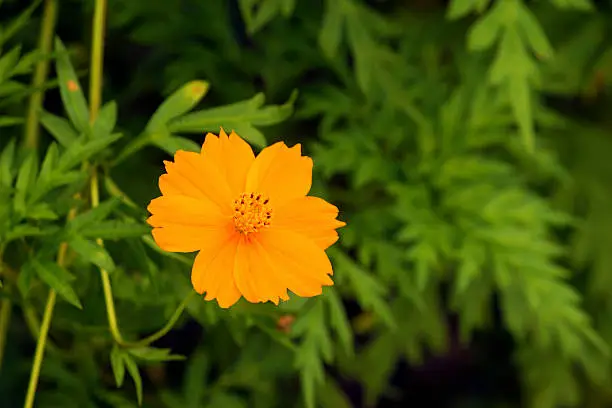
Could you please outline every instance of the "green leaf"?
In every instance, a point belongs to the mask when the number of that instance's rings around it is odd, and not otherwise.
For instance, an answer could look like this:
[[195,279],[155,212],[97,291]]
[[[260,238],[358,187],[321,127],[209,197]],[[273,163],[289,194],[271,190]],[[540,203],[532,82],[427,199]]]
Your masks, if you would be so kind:
[[195,152],[200,152],[201,146],[191,140],[184,137],[168,135],[162,135],[156,134],[152,139],[152,144],[160,148],[166,152],[171,155],[175,154],[177,150],[181,150]]
[[113,372],[117,387],[121,387],[123,383],[125,375],[124,352],[115,344],[112,349],[110,354],[110,358],[111,366]]
[[337,383],[331,376],[327,376],[322,386],[320,402],[322,408],[352,408],[353,405],[348,397],[342,389]]
[[527,152],[532,153],[535,151],[535,132],[531,104],[531,90],[526,78],[515,78],[508,83],[508,87],[512,109],[517,120],[523,141],[524,146]]
[[591,1],[589,0],[550,0],[554,5],[562,9],[575,9],[585,11],[594,11],[595,9]]
[[134,222],[127,222],[112,220],[114,221],[106,221],[90,224],[79,233],[86,238],[100,238],[106,240],[112,240],[139,237],[151,233],[151,227]]
[[330,322],[338,337],[341,347],[348,356],[352,356],[354,352],[353,346],[354,344],[352,331],[349,323],[347,319],[347,313],[338,295],[335,290],[327,290],[324,297],[327,301],[330,315]]
[[22,297],[27,298],[29,292],[31,287],[32,280],[37,274],[31,262],[24,263],[19,272],[17,279],[17,286]]
[[68,242],[69,246],[80,256],[85,260],[109,272],[113,272],[115,268],[115,265],[113,260],[106,250],[101,246],[95,243],[77,236],[72,236]]
[[517,30],[513,27],[505,30],[499,46],[497,55],[489,74],[491,83],[495,85],[506,83],[510,80],[517,79],[525,80],[529,79],[536,80],[538,73],[538,69],[529,54]]
[[293,12],[295,8],[296,4],[296,0],[280,0],[281,2],[281,10],[284,17],[289,17]]
[[336,268],[348,278],[353,288],[358,301],[364,309],[371,310],[378,315],[387,326],[392,329],[396,328],[396,323],[391,311],[383,297],[386,288],[382,286],[380,282],[361,268],[353,261],[343,253],[339,251],[333,251],[333,257],[336,262]]
[[504,22],[503,7],[500,6],[501,2],[495,5],[493,9],[471,26],[468,32],[468,49],[471,51],[481,51],[489,48],[493,46],[501,31]]
[[395,339],[389,332],[385,332],[368,344],[360,354],[356,357],[355,362],[358,367],[358,375],[365,388],[365,402],[366,406],[373,406],[378,398],[386,388],[390,377],[398,359],[397,351],[395,345]]
[[28,201],[30,204],[36,202],[47,193],[55,188],[62,186],[69,185],[69,186],[81,183],[87,178],[87,174],[77,171],[59,172],[56,167],[49,176],[44,178],[40,177],[38,179],[34,189],[30,191],[30,196]]
[[24,119],[20,117],[15,117],[3,116],[1,117],[0,118],[0,127],[5,127],[12,126],[24,123]]
[[112,134],[106,137],[101,137],[96,139],[92,139],[84,142],[82,141],[72,143],[61,157],[57,168],[61,171],[65,171],[70,169],[80,163],[87,160],[107,147],[122,137],[122,134]]
[[60,39],[56,37],[55,42],[55,49],[57,53],[56,67],[59,83],[61,98],[69,118],[74,127],[83,133],[88,133],[90,129],[88,106],[80,84],[78,78],[70,61],[69,55]]
[[52,210],[48,203],[39,203],[35,205],[27,208],[27,211],[26,215],[28,219],[37,220],[55,220],[59,218],[57,214]]
[[59,150],[57,144],[53,141],[49,146],[41,167],[38,177],[37,183],[43,184],[52,178],[53,173],[58,161],[59,155]]
[[22,224],[15,227],[8,232],[5,236],[5,243],[14,240],[21,238],[28,237],[45,235],[48,231],[43,230],[38,227],[26,224]]
[[[124,393],[117,391],[116,392],[102,391],[99,390],[95,392],[96,400],[99,399],[103,402],[109,405],[104,405],[106,406],[114,408],[135,408],[139,406],[134,403],[132,399],[124,395]],[[168,405],[168,408],[172,408],[172,405]]]
[[40,114],[41,125],[64,147],[68,147],[78,139],[78,135],[70,123],[65,119],[47,112],[43,110]]
[[120,200],[116,198],[109,198],[101,203],[97,206],[79,214],[68,222],[68,226],[75,231],[80,231],[94,223],[98,223],[107,218],[116,207],[120,204]]
[[187,83],[168,97],[159,107],[152,116],[147,126],[147,131],[153,131],[163,129],[170,121],[183,115],[195,107],[205,95],[208,91],[210,84],[204,81],[196,80]]
[[19,61],[15,67],[12,72],[13,75],[18,75],[30,73],[35,64],[44,59],[48,58],[38,49],[31,51],[21,57]]
[[319,33],[318,42],[326,57],[332,59],[336,57],[339,47],[341,43],[345,24],[345,19],[342,1],[334,0],[326,0],[326,9],[323,18],[322,26]]
[[223,391],[219,392],[215,392],[212,396],[209,402],[206,406],[208,408],[247,408],[248,406],[241,398],[236,395]]
[[169,122],[168,128],[171,133],[199,133],[207,131],[218,132],[221,126],[227,131],[235,130],[242,137],[259,146],[265,145],[265,141],[260,132],[256,130],[253,126],[267,126],[281,122],[291,115],[293,111],[293,104],[298,94],[295,90],[284,105],[263,107],[265,100],[264,95],[260,93],[248,100],[225,106],[190,113]]
[[38,6],[42,0],[34,0],[30,6],[16,18],[10,23],[7,26],[3,31],[0,31],[0,47],[22,28],[29,22],[32,14]]
[[127,369],[127,370],[134,382],[136,390],[138,403],[141,407],[143,396],[142,385],[142,381],[137,364],[134,361],[129,354],[125,353],[123,355],[123,360]]
[[18,172],[16,184],[16,190],[14,198],[14,207],[16,212],[21,215],[25,215],[26,205],[26,197],[30,188],[33,184],[37,173],[37,164],[36,153],[33,151],[29,151]]
[[3,55],[0,59],[0,84],[4,79],[8,79],[12,75],[12,71],[16,65],[19,59],[21,48],[21,46],[16,46],[8,52]]
[[376,67],[372,61],[377,59],[376,53],[380,51],[379,46],[372,37],[363,23],[359,18],[347,18],[346,21],[348,42],[353,54],[356,79],[359,86],[364,93],[368,95],[372,93],[372,85],[375,78],[374,68]]
[[486,256],[484,247],[476,242],[472,239],[466,239],[463,244],[459,252],[459,257],[461,262],[457,272],[457,277],[455,281],[455,291],[458,293],[463,293],[468,289],[471,284],[479,278],[481,270],[481,266],[485,264]]
[[15,139],[11,139],[6,146],[0,155],[0,184],[6,187],[10,187],[12,185],[14,176],[13,171],[13,163],[15,152]]
[[277,16],[281,12],[286,16],[290,15],[294,6],[294,0],[240,0],[239,2],[242,13],[244,17],[249,34],[253,34],[260,30]]
[[292,333],[296,336],[302,336],[303,339],[295,355],[295,366],[300,370],[301,384],[306,408],[314,408],[316,405],[316,389],[323,384],[325,378],[323,361],[331,361],[332,355],[332,343],[326,330],[325,319],[321,302],[318,302],[303,315],[299,317],[294,324]]
[[71,304],[82,310],[82,306],[77,295],[71,286],[70,283],[74,278],[69,272],[54,262],[50,261],[40,261],[33,257],[30,261],[38,276],[62,297]]
[[147,347],[141,347],[137,348],[132,348],[128,349],[128,353],[134,357],[141,360],[149,362],[156,362],[171,361],[184,360],[186,357],[179,355],[174,355],[170,354],[171,350],[170,349],[166,349]]
[[474,11],[482,12],[483,9],[486,8],[490,0],[452,0],[449,5],[447,9],[446,18],[450,20],[456,20],[466,16],[471,12]]
[[103,106],[100,110],[96,119],[92,127],[92,136],[94,139],[98,138],[102,138],[110,136],[116,125],[117,115],[117,106],[115,102],[111,101]]
[[208,372],[210,368],[210,362],[206,352],[199,350],[190,356],[185,374],[183,385],[183,394],[186,398],[187,408],[199,408],[207,390],[202,385],[206,383]]
[[517,19],[518,27],[536,55],[541,59],[547,59],[553,57],[553,50],[542,28],[536,18],[526,5],[519,1],[518,8],[518,15]]

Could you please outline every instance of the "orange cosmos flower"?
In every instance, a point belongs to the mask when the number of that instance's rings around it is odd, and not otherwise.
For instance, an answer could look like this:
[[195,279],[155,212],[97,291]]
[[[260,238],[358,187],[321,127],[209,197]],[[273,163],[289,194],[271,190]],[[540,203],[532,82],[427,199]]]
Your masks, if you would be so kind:
[[165,161],[166,172],[158,179],[162,196],[152,200],[148,208],[151,213],[148,223],[154,227],[152,234],[159,247],[170,252],[198,252],[192,270],[191,278],[194,289],[208,300],[216,299],[220,306],[226,308],[234,304],[242,296],[250,302],[277,302],[288,299],[287,289],[301,297],[309,297],[321,294],[323,286],[332,285],[332,267],[324,250],[338,240],[337,228],[346,224],[337,220],[338,209],[324,200],[307,195],[311,187],[313,162],[309,157],[302,156],[299,143],[291,148],[280,142],[266,148],[256,157],[248,143],[233,132],[228,137],[222,129],[219,136],[207,134],[200,153],[177,150],[174,162]]

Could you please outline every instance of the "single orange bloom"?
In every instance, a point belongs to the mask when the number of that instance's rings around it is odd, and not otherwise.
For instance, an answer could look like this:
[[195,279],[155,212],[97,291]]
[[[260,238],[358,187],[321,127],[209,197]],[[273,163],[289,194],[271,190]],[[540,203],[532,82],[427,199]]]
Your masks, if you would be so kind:
[[228,137],[222,129],[219,136],[207,134],[200,153],[177,150],[173,162],[165,161],[166,172],[158,179],[162,196],[152,200],[148,208],[151,213],[148,223],[154,227],[152,234],[159,247],[170,252],[199,252],[195,259],[191,276],[194,289],[208,300],[216,299],[221,307],[226,308],[237,302],[242,295],[249,302],[278,302],[289,298],[287,289],[301,297],[310,297],[321,294],[323,286],[331,286],[332,265],[324,251],[338,240],[337,228],[346,224],[337,220],[338,209],[322,199],[307,195],[311,187],[313,162],[310,158],[301,155],[301,146],[297,144],[291,148],[280,142],[266,148],[256,157],[248,143],[233,132]]

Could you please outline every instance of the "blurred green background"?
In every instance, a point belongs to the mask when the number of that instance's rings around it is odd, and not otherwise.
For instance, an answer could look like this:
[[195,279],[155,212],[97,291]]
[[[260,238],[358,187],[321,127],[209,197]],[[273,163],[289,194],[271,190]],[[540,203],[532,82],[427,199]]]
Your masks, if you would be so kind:
[[[59,291],[36,395],[35,407],[136,407],[142,392],[142,406],[151,408],[344,407],[612,407],[612,59],[612,1],[577,0],[107,0],[102,101],[108,104],[99,129],[103,145],[88,153],[77,149],[97,134],[80,129],[77,118],[57,86],[77,77],[87,98],[90,73],[94,0],[0,0],[0,161],[0,297],[0,407],[23,407],[37,336],[50,285]],[[191,255],[169,256],[158,251],[143,230],[147,203],[159,194],[157,182],[165,161],[178,149],[197,149],[207,131],[217,132],[234,129],[257,149],[274,142],[299,143],[315,163],[313,192],[340,207],[340,219],[347,222],[338,244],[328,251],[335,269],[335,285],[315,299],[293,299],[279,306],[241,303],[230,310],[193,298],[171,332],[145,349],[122,347],[109,333],[103,292],[96,266],[110,265],[118,321],[125,339],[136,340],[162,327],[190,290]],[[64,218],[71,206],[85,211],[92,199],[87,182],[94,170],[99,174],[101,201],[115,197],[121,202],[104,216],[115,224],[96,224],[77,231]],[[65,171],[88,159],[91,169],[49,192],[42,188],[45,156],[57,148],[59,161],[78,157]],[[51,278],[35,266],[53,264],[62,240],[106,238],[103,261],[73,245],[67,266]],[[164,101],[178,101],[189,82],[206,81],[211,88],[156,128],[150,119]],[[20,190],[29,201],[42,189],[36,205],[19,212]],[[49,74],[31,82],[36,65],[49,62]],[[24,140],[42,124],[36,146]],[[69,304],[73,292],[83,309]],[[42,114],[35,100],[44,94]],[[53,43],[59,36],[68,53]]]

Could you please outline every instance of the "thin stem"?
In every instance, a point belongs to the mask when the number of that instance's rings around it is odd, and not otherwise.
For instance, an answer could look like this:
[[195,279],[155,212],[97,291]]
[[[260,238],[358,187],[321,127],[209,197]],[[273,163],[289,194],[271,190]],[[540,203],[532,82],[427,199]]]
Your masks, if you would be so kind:
[[56,290],[50,289],[46,305],[36,349],[27,392],[24,408],[31,408],[33,407],[35,395],[43,359],[45,346],[56,300]]
[[[103,31],[105,18],[106,0],[97,0],[94,15],[94,28],[91,79],[90,82],[90,111],[91,121],[94,121],[100,106],[102,58],[103,52]],[[34,400],[44,353],[45,346],[48,335],[51,320],[56,300],[56,292],[52,289],[50,289],[38,340],[25,403],[24,408],[32,408]],[[59,250],[57,264],[64,267],[67,248],[67,243],[62,243]],[[73,218],[76,213],[76,209],[72,208],[68,216],[69,218]]]
[[[151,335],[138,341],[132,342],[124,340],[121,334],[118,323],[109,274],[105,269],[100,268],[100,274],[103,287],[104,297],[106,306],[109,329],[115,342],[121,346],[126,347],[142,347],[146,346],[162,337],[169,332],[180,317],[185,308],[195,292],[191,291],[179,305],[164,327]],[[92,174],[90,185],[90,192],[91,204],[93,208],[99,206],[99,184],[98,173],[94,167]],[[103,240],[97,238],[96,242],[102,247],[104,243]]]
[[[51,320],[56,302],[56,293],[54,289],[50,289],[49,292],[41,326],[40,329],[33,363],[31,371],[30,378],[24,408],[32,408],[33,406],[41,368]],[[62,242],[59,249],[57,259],[57,263],[60,267],[64,267],[66,262],[66,255],[68,247],[67,242]],[[67,218],[72,219],[76,214],[76,209],[72,208],[69,212]]]
[[[90,100],[90,120],[93,124],[96,119],[101,104],[103,61],[105,22],[106,14],[106,0],[96,0],[94,14],[92,54],[90,73],[89,102]],[[190,298],[192,293],[184,299],[164,327],[153,334],[139,341],[129,342],[124,340],[119,329],[109,274],[105,269],[99,268],[103,289],[109,327],[112,336],[116,343],[124,347],[138,347],[145,346],[162,337],[171,330],[173,326],[180,317]],[[97,169],[93,167],[90,183],[90,192],[91,204],[93,208],[99,206],[99,181]],[[104,246],[103,239],[96,239],[97,245]]]
[[104,38],[106,14],[106,9],[107,5],[106,0],[96,0],[95,5],[92,38],[92,53],[90,67],[89,97],[90,105],[90,120],[93,124],[97,116],[101,103],[102,81],[104,46]]
[[49,67],[49,60],[48,55],[50,54],[57,13],[57,0],[45,0],[41,30],[39,38],[39,50],[43,55],[43,59],[37,63],[32,80],[32,88],[36,90],[30,97],[24,134],[24,144],[26,148],[37,149],[39,138],[39,118],[40,110],[42,106],[45,92],[44,93],[43,85],[47,78]]
[[[40,323],[36,314],[34,307],[30,304],[25,302],[22,306],[23,313],[24,319],[29,330],[34,339],[37,339],[40,334]],[[61,354],[65,354],[62,350],[49,339],[48,339],[46,343],[46,348],[51,352]]]
[[3,299],[0,303],[0,372],[2,366],[4,351],[5,350],[7,334],[12,310],[12,302],[8,299]]
[[171,330],[182,314],[187,305],[196,293],[195,291],[190,291],[188,295],[181,302],[173,314],[167,322],[166,325],[156,332],[149,336],[136,342],[130,344],[131,346],[136,347],[141,347],[146,346],[161,338]]

